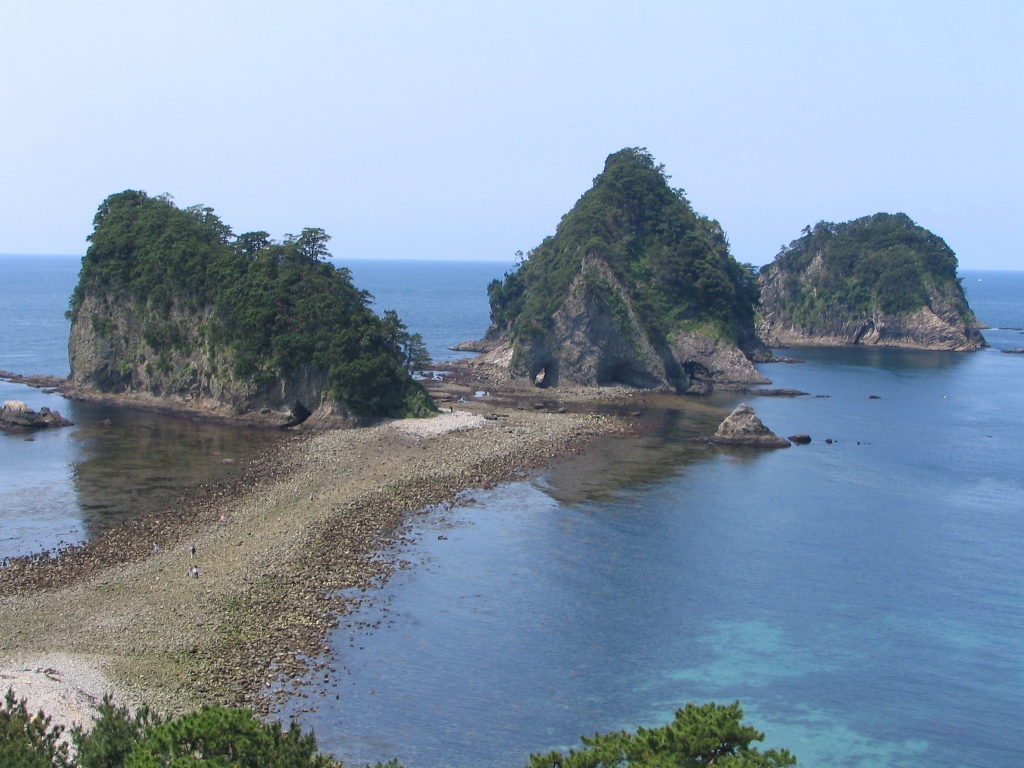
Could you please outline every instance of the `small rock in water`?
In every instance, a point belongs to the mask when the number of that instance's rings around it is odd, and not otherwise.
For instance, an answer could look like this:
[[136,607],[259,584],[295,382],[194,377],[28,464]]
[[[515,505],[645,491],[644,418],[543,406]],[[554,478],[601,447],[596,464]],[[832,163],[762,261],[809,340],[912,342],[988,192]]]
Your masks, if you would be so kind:
[[788,440],[796,444],[801,445],[805,445],[811,443],[811,438],[809,435],[802,433],[797,433],[799,434],[792,435],[788,437]]
[[715,434],[709,440],[716,444],[736,445],[773,448],[790,447],[790,442],[776,435],[764,425],[756,415],[751,407],[745,404],[741,404],[722,422]]
[[74,425],[71,421],[64,418],[56,411],[51,411],[48,407],[44,407],[37,412],[21,401],[10,400],[5,402],[0,410],[0,429],[5,429],[21,431]]
[[868,399],[881,399],[881,397],[877,395],[870,395]]

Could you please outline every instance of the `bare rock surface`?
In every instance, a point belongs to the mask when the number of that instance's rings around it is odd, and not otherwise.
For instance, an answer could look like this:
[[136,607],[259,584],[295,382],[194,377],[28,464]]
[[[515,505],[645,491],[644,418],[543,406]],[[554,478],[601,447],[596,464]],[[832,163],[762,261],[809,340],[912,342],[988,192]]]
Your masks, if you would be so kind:
[[720,425],[715,434],[709,440],[717,444],[773,448],[790,447],[789,441],[774,434],[771,430],[764,426],[751,407],[745,404],[739,404]]
[[51,388],[58,387],[66,383],[66,378],[43,374],[23,375],[7,371],[0,370],[0,378],[8,381],[12,383],[24,384],[34,388]]
[[[104,695],[114,691],[114,685],[97,662],[86,655],[73,656],[68,654],[55,653],[0,658],[0,695],[11,688],[18,699],[26,699],[31,713],[41,710],[51,717],[54,725],[62,726],[66,733],[75,723],[89,728],[98,713],[98,706]],[[119,703],[135,707],[137,702],[120,699]]]
[[764,397],[795,397],[808,396],[809,393],[791,388],[752,388],[743,390],[749,394]]
[[43,407],[37,412],[21,401],[10,400],[5,402],[0,413],[0,429],[5,430],[27,431],[54,427],[70,426],[74,423],[65,418],[57,411],[53,411],[47,407]]

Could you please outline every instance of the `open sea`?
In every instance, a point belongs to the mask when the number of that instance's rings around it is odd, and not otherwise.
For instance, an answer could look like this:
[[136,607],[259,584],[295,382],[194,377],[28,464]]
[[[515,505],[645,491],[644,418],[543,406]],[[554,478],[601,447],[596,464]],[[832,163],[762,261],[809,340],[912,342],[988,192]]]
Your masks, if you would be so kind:
[[[759,366],[775,385],[812,393],[802,398],[748,398],[764,422],[779,434],[809,433],[811,445],[767,452],[706,447],[685,441],[693,433],[712,429],[742,398],[723,394],[704,399],[661,397],[646,415],[653,437],[609,442],[533,478],[468,496],[464,505],[418,517],[415,542],[402,553],[415,567],[398,572],[356,619],[369,629],[340,627],[332,637],[337,672],[306,687],[290,711],[334,754],[356,765],[397,757],[409,768],[522,765],[529,753],[577,745],[580,734],[664,724],[685,701],[742,701],[749,722],[768,734],[764,746],[787,746],[808,768],[1019,765],[1024,697],[1024,356],[999,352],[1024,346],[1024,272],[964,272],[964,288],[993,348],[970,354],[864,349],[802,349],[783,352],[806,362]],[[71,403],[23,386],[0,383],[0,397],[58,408],[77,426],[33,437],[0,434],[0,558],[86,538],[136,511],[165,506],[194,485],[221,477],[271,436]],[[346,261],[357,286],[371,290],[379,310],[395,308],[439,360],[451,358],[447,345],[481,336],[487,325],[486,284],[511,266],[499,263]],[[77,277],[76,258],[1,256],[0,265],[0,369],[66,375],[67,299]]]

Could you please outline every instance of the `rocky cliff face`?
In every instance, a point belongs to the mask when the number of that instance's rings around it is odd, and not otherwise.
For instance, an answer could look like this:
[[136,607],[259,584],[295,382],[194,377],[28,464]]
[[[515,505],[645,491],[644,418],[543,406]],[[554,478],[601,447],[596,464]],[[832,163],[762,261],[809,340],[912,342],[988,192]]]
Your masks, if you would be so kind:
[[326,372],[306,366],[262,386],[234,375],[235,361],[231,348],[214,346],[204,332],[212,310],[208,307],[198,313],[173,310],[159,321],[159,326],[176,330],[174,343],[157,351],[147,339],[146,327],[153,328],[151,313],[138,303],[87,292],[71,328],[68,347],[71,372],[68,384],[72,393],[85,397],[109,398],[139,405],[163,406],[212,417],[239,418],[269,426],[284,426],[306,421],[311,426],[352,426],[359,422],[342,404],[329,398]]
[[760,272],[761,316],[757,333],[768,347],[870,345],[973,352],[986,344],[956,276],[956,258],[941,239],[916,225],[903,214],[880,214],[839,225],[823,222],[809,229]]
[[644,329],[631,305],[627,291],[601,258],[588,256],[583,259],[581,271],[573,280],[564,301],[554,314],[551,333],[521,338],[515,348],[511,369],[513,374],[524,376],[543,386],[556,386],[562,381],[592,386],[618,384],[639,387],[667,387],[683,390],[690,384],[686,372],[673,356],[667,344],[654,342]]
[[769,271],[762,278],[762,320],[758,327],[758,332],[765,344],[771,347],[868,345],[955,351],[975,351],[987,345],[962,297],[939,291],[929,292],[926,306],[906,313],[890,314],[877,310],[852,317],[844,312],[821,311],[812,324],[801,323],[779,307],[778,295],[785,290],[787,274]]
[[699,393],[721,386],[769,383],[752,366],[754,356],[771,357],[754,332],[753,312],[757,286],[749,270],[730,256],[726,239],[718,223],[694,213],[680,190],[671,190],[661,169],[644,150],[627,149],[609,156],[602,174],[559,224],[556,234],[534,249],[516,271],[489,286],[493,324],[485,339],[504,344],[484,357],[483,363],[507,364],[509,373],[544,387],[572,384],[590,386],[619,385]]
[[619,385],[704,393],[714,385],[769,383],[735,344],[721,337],[710,324],[676,331],[669,337],[647,328],[638,316],[627,287],[618,279],[604,260],[592,254],[583,258],[580,272],[573,280],[566,299],[553,315],[552,332],[543,336],[519,338],[510,365],[511,374],[528,378],[541,386],[556,386],[561,382],[591,386]]

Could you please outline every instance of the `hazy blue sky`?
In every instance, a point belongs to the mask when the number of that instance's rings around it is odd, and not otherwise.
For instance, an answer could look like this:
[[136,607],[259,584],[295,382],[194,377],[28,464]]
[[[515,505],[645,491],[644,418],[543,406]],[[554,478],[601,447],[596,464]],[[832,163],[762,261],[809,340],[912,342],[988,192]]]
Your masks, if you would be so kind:
[[504,259],[538,244],[587,188],[608,154],[626,146],[646,146],[686,192],[697,210],[722,222],[738,259],[763,264],[811,222],[845,220],[881,211],[903,211],[946,239],[966,268],[1024,268],[1021,234],[1024,182],[1024,2],[1008,2],[499,2],[191,2],[5,2],[0,20],[0,253],[81,253],[101,199],[127,187],[172,194],[179,205],[208,204],[237,232],[263,228],[276,238],[309,225],[325,228],[337,257]]

